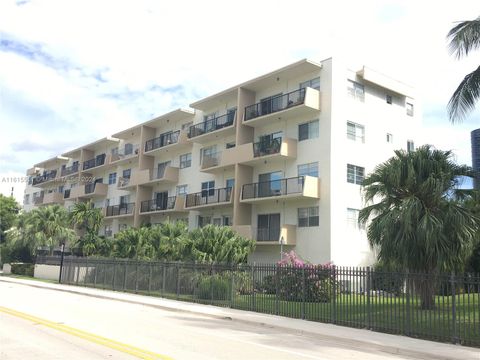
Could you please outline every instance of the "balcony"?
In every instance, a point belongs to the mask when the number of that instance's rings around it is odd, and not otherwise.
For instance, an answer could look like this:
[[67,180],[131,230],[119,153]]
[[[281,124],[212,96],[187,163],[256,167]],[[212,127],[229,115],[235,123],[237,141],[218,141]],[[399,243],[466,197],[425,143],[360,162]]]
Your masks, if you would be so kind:
[[112,153],[110,163],[116,165],[122,163],[131,159],[137,159],[139,154],[139,145],[137,144],[126,144],[125,146],[121,148],[117,148],[117,150]]
[[79,165],[78,164],[74,164],[74,165],[67,167],[61,169],[61,176],[68,176],[73,174],[78,173],[79,169]]
[[233,126],[236,116],[236,111],[202,122],[198,124],[193,125],[189,127],[188,138],[195,142],[199,143],[203,143],[211,141],[220,136],[225,137],[234,134],[235,130]]
[[64,198],[63,193],[55,192],[50,192],[52,193],[48,193],[44,194],[43,199],[43,205],[58,204],[63,204],[64,200]]
[[119,177],[117,184],[117,188],[121,190],[126,190],[132,188],[133,188],[137,185],[130,179],[134,178],[135,174],[133,177]]
[[157,168],[154,170],[148,169],[135,172],[132,177],[132,181],[133,186],[138,185],[153,185],[161,183],[177,183],[179,174],[179,168],[170,166],[166,166],[162,168]]
[[305,115],[316,115],[320,109],[320,92],[315,89],[307,87],[293,91],[283,95],[276,96],[252,105],[245,107],[244,124],[252,127],[268,125],[276,122],[281,119],[299,117]]
[[178,131],[164,133],[157,137],[146,141],[145,146],[145,153],[149,155],[150,154],[163,151],[167,152],[174,147],[176,150],[191,145],[188,141],[188,136],[186,131],[182,130],[176,130]]
[[126,203],[124,204],[109,206],[105,209],[105,217],[124,217],[133,216],[135,205],[135,203]]
[[83,186],[78,186],[71,189],[70,194],[70,198],[88,198],[103,197],[107,195],[108,188],[108,184],[98,183],[90,183]]
[[83,163],[83,169],[84,171],[87,170],[102,166],[106,164],[106,154],[102,154],[94,158],[88,160]]
[[260,228],[254,227],[250,225],[236,225],[231,228],[242,236],[256,240],[257,245],[280,245],[281,240],[285,246],[289,246],[296,245],[296,225],[285,224],[278,227],[264,228]]
[[32,185],[35,186],[41,185],[54,180],[56,179],[57,171],[58,170],[50,170],[52,171],[47,171],[45,172],[41,175],[36,176],[32,181]]
[[229,187],[227,188],[223,188],[206,190],[196,193],[189,194],[186,196],[185,207],[189,209],[213,206],[222,206],[231,205],[233,201],[233,188]]
[[44,194],[42,191],[41,194],[37,196],[34,196],[33,199],[33,204],[37,206],[41,205],[43,204]]
[[319,199],[319,182],[318,178],[309,176],[300,176],[298,177],[288,178],[276,180],[246,184],[242,188],[241,202],[252,203],[267,200],[311,198]]
[[140,213],[142,214],[174,212],[180,212],[184,211],[184,196],[171,196],[171,197],[160,199],[155,199],[151,200],[143,201],[141,203]]
[[64,189],[63,198],[65,199],[69,199],[71,194],[69,193],[71,193],[71,189],[66,189],[65,191]]

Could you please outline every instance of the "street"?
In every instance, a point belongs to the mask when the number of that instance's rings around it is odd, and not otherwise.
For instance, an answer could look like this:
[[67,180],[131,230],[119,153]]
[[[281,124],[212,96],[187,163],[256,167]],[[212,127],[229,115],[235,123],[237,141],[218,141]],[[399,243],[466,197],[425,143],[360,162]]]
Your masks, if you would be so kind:
[[346,348],[342,343],[310,336],[283,332],[277,329],[182,312],[174,312],[146,306],[26,286],[12,283],[0,282],[0,359],[128,359],[132,358],[161,359],[270,359],[274,360],[291,359],[367,359],[372,360],[409,358],[362,348]]

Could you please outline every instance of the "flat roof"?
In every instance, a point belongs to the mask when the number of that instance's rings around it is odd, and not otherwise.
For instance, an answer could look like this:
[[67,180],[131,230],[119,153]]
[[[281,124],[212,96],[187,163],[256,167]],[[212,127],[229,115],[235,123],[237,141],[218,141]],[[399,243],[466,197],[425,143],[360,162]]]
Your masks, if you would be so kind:
[[34,165],[33,167],[36,167],[44,169],[51,167],[54,165],[58,165],[67,163],[69,159],[68,157],[61,156],[59,155],[47,160],[41,162]]
[[180,108],[175,110],[174,110],[163,115],[161,115],[153,119],[143,123],[140,125],[155,127],[160,125],[165,122],[182,120],[194,116],[195,112],[193,109],[188,109]]
[[62,154],[62,156],[70,158],[75,158],[77,154],[77,152],[79,156],[81,151],[83,149],[95,148],[98,144],[99,145],[103,143],[118,143],[120,140],[116,138],[112,137],[104,137],[104,138],[97,140],[93,142],[74,149]]

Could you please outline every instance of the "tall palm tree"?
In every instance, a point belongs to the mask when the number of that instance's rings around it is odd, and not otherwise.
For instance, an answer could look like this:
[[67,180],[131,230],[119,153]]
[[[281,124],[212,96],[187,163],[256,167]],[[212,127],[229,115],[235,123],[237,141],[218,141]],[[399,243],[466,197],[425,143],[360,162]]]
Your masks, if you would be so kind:
[[61,242],[69,243],[73,241],[75,237],[74,231],[70,228],[68,214],[65,208],[57,204],[49,206],[42,207],[32,210],[26,220],[27,229],[26,230],[31,237],[36,246],[46,246],[50,249],[50,253],[52,253],[54,247],[60,245]]
[[[480,65],[477,69],[466,75],[453,94],[448,104],[448,111],[451,122],[462,120],[466,116],[468,112],[474,109],[476,103],[480,98]],[[475,18],[477,19],[460,22],[449,31],[447,38],[449,41],[449,49],[451,53],[455,58],[460,59],[468,55],[471,51],[480,48],[480,17]]]
[[[361,210],[359,220],[364,223],[371,219],[367,232],[370,245],[378,251],[379,260],[385,263],[395,263],[413,272],[420,272],[434,275],[441,271],[448,271],[460,268],[472,250],[480,220],[456,197],[461,176],[471,176],[470,168],[453,163],[451,152],[432,149],[428,144],[412,152],[396,151],[395,156],[379,166],[363,181],[363,192],[368,206]],[[422,300],[422,307],[426,309],[434,308],[434,281],[415,284]]]
[[79,202],[75,204],[70,214],[70,218],[72,223],[80,228],[85,230],[85,234],[80,237],[75,245],[80,249],[84,256],[89,256],[96,252],[97,244],[99,240],[98,233],[103,222],[103,215],[100,209],[94,207],[93,202],[89,201],[87,202]]

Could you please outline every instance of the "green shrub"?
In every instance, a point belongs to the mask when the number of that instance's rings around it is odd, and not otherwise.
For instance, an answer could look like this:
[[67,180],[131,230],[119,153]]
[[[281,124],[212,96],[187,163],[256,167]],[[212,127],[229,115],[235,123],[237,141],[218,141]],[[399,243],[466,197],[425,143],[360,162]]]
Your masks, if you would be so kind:
[[34,264],[28,263],[13,263],[12,262],[11,267],[12,274],[27,276],[32,277],[34,276]]
[[229,278],[219,274],[214,275],[203,275],[199,278],[198,285],[197,295],[199,299],[230,300],[231,288]]

